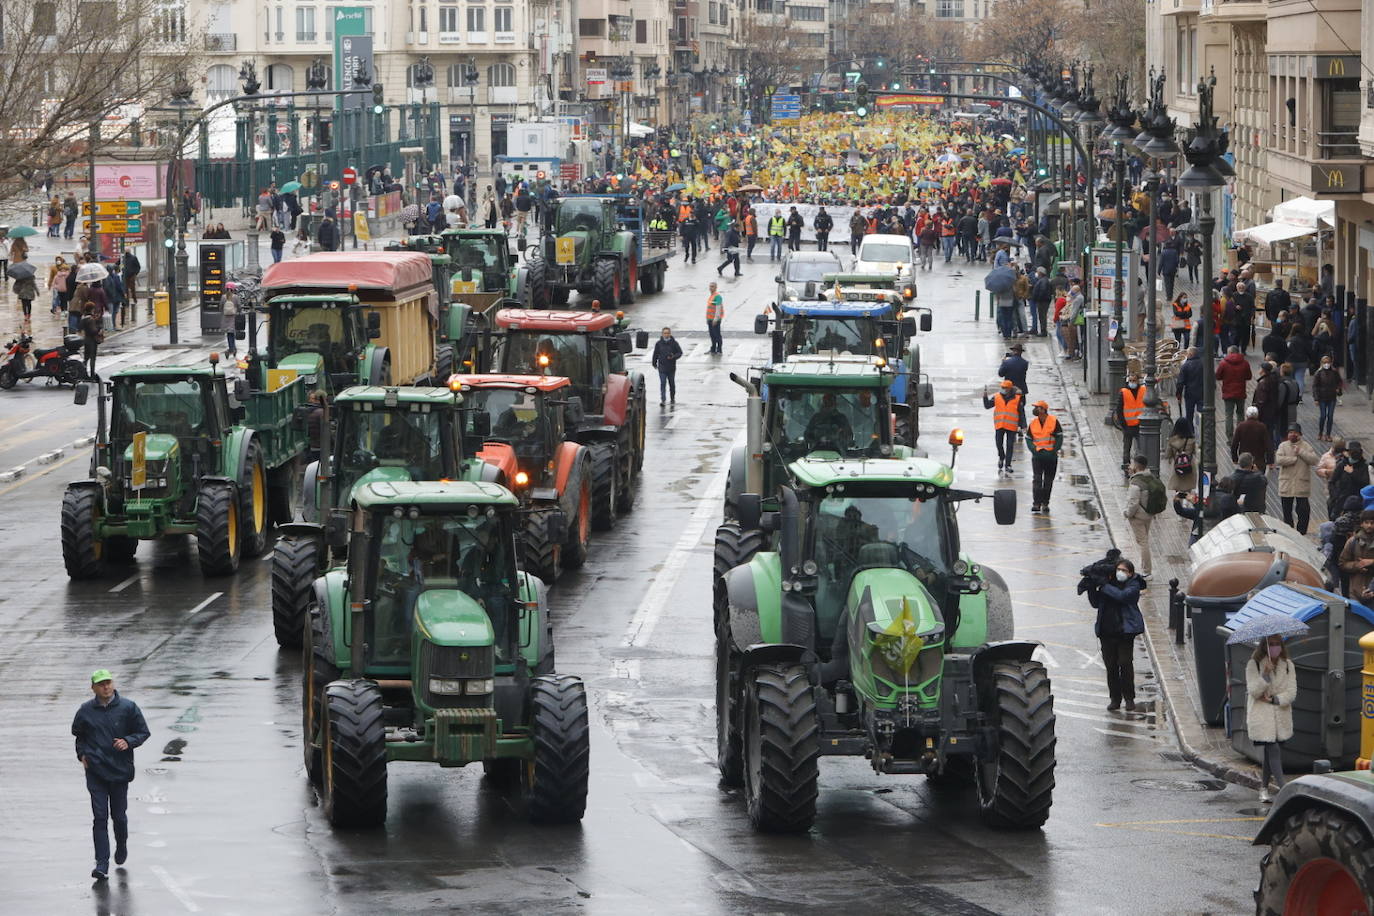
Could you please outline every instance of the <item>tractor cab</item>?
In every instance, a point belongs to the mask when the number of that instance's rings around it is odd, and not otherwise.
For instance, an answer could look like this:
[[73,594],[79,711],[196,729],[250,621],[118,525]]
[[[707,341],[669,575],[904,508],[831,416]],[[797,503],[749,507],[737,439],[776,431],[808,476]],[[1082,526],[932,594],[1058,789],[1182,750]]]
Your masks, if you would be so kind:
[[572,393],[581,398],[583,408],[588,415],[599,416],[605,413],[605,397],[609,376],[626,373],[624,353],[633,352],[633,342],[628,331],[622,330],[626,320],[617,314],[599,311],[576,312],[514,309],[503,309],[496,314],[496,325],[501,330],[498,364],[502,373],[565,377],[572,383]]
[[442,233],[443,251],[450,259],[454,294],[490,292],[503,292],[508,291],[512,266],[507,236],[500,230],[452,229]]
[[566,400],[571,393],[571,383],[564,377],[508,375],[466,375],[461,377],[462,393],[471,418],[469,432],[474,440],[488,443],[478,454],[480,458],[492,443],[507,445],[513,451],[520,478],[511,473],[518,494],[527,486],[535,488],[551,486],[553,457],[558,445],[564,440]]
[[143,448],[147,480],[137,496],[176,499],[188,493],[181,467],[195,465],[199,473],[215,473],[218,444],[226,430],[234,424],[236,411],[230,404],[224,376],[205,369],[186,367],[138,368],[114,374],[111,382],[109,455],[114,462],[112,470],[126,488],[131,487],[131,471],[135,458],[135,434],[146,433]]
[[835,361],[813,356],[775,366],[761,377],[769,392],[764,414],[764,437],[778,467],[810,453],[823,452],[839,457],[884,457],[892,454],[891,410],[888,395],[889,377],[871,360],[856,356]]
[[[366,317],[357,297],[326,294],[276,296],[270,302],[267,366],[280,369],[293,369],[301,376],[312,377],[323,371],[330,391],[336,391],[348,385],[358,377],[358,362],[364,357],[368,341],[380,336],[380,315],[374,312]],[[266,379],[253,379],[254,387],[265,387]]]
[[611,198],[590,197],[571,197],[560,199],[555,206],[547,208],[551,224],[547,227],[557,238],[570,238],[574,240],[576,259],[581,260],[582,249],[588,239],[598,239],[607,227],[614,228],[616,224],[615,203]]

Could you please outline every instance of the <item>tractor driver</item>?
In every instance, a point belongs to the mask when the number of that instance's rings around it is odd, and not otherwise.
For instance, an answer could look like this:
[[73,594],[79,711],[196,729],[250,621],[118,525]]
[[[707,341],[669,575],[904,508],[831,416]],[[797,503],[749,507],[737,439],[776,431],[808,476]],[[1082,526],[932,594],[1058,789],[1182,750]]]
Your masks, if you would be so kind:
[[492,437],[505,440],[515,447],[517,454],[522,454],[522,446],[537,438],[537,411],[532,408],[523,408],[513,404],[500,412],[491,432]]
[[503,660],[505,642],[501,637],[507,627],[510,601],[510,584],[507,578],[508,565],[499,523],[493,519],[480,517],[473,522],[457,522],[463,529],[455,535],[460,555],[456,564],[459,590],[475,600],[486,612],[494,632],[499,635],[496,642],[498,660]]
[[830,391],[822,395],[820,408],[808,421],[804,436],[806,442],[810,448],[828,447],[839,452],[844,452],[853,445],[853,430],[848,418],[838,405],[836,395]]
[[[429,579],[450,576],[447,540],[442,531],[426,532],[423,525],[405,520],[391,520],[383,537],[384,545],[374,623],[373,641],[376,647],[376,658],[380,661],[406,657],[412,632],[415,606]],[[404,549],[408,533],[413,539],[402,561],[396,548]]]
[[395,413],[377,437],[377,458],[385,460],[404,460],[412,471],[412,476],[417,476],[428,463],[427,458],[432,457],[439,443],[430,441],[430,437],[422,430],[412,425],[407,413]]

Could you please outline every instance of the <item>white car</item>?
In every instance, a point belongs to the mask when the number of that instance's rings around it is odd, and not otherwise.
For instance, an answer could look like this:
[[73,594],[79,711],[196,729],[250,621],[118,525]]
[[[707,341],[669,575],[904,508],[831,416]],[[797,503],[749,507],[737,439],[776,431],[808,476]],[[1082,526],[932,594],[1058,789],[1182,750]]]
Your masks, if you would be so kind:
[[862,238],[852,269],[853,273],[870,273],[897,274],[903,283],[910,284],[914,290],[916,253],[911,239],[904,235],[886,234],[870,234]]

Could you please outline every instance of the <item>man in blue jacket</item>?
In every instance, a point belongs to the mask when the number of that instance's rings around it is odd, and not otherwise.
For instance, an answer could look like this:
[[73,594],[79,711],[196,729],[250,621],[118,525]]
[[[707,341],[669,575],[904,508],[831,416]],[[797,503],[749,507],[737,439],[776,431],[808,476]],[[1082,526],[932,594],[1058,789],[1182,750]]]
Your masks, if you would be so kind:
[[116,847],[114,857],[115,865],[121,865],[127,860],[127,790],[135,775],[133,750],[148,740],[149,732],[143,714],[133,701],[123,698],[115,690],[112,673],[105,669],[98,669],[90,676],[94,697],[80,706],[72,725],[76,754],[85,769],[87,786],[92,802],[95,866],[90,875],[97,880],[106,880],[110,854],[107,820],[113,820]]

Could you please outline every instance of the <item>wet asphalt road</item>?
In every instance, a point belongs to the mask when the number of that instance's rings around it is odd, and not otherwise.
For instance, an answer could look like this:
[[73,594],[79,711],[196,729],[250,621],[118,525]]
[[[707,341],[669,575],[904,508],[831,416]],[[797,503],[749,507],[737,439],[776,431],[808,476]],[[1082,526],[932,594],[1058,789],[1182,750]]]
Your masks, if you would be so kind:
[[[990,503],[961,510],[963,538],[972,555],[1004,573],[1016,604],[1018,634],[1044,641],[1058,709],[1058,784],[1051,819],[1042,832],[998,833],[980,825],[972,797],[937,796],[921,777],[875,776],[863,759],[825,758],[816,830],[802,838],[753,835],[740,798],[718,786],[715,772],[709,542],[718,518],[723,462],[743,419],[741,392],[726,377],[763,357],[765,340],[751,334],[752,316],[772,297],[774,268],[761,250],[740,280],[722,280],[727,310],[724,357],[708,357],[703,321],[706,282],[714,276],[715,250],[701,264],[671,269],[668,290],[628,307],[650,330],[672,324],[685,348],[676,409],[652,407],[645,475],[635,512],[597,540],[586,568],[559,581],[552,598],[560,670],[585,677],[594,706],[593,772],[587,817],[579,828],[536,829],[519,819],[473,768],[457,771],[393,764],[387,828],[373,833],[331,832],[304,777],[299,748],[298,659],[277,651],[269,621],[268,559],[248,562],[234,579],[203,580],[185,543],[141,544],[136,563],[96,583],[69,584],[62,567],[56,517],[64,484],[85,474],[87,452],[72,445],[94,429],[94,410],[74,407],[67,392],[26,386],[0,394],[0,470],[25,465],[25,475],[0,485],[3,595],[0,791],[9,826],[0,839],[0,909],[7,913],[383,913],[457,910],[480,913],[831,913],[847,907],[906,913],[1237,913],[1249,911],[1260,851],[1248,845],[1259,816],[1248,790],[1224,786],[1178,760],[1168,727],[1151,713],[1110,714],[1088,606],[1074,595],[1078,569],[1106,547],[1094,494],[1071,433],[1050,519],[1029,517],[1029,464],[1016,473],[1023,514],[1012,529],[993,525]],[[920,280],[920,304],[934,308],[936,325],[923,350],[938,405],[923,416],[924,444],[939,458],[948,427],[961,424],[970,434],[957,464],[964,486],[995,487],[991,423],[978,398],[1003,352],[992,321],[973,322],[972,298],[984,270],[941,266]],[[152,730],[130,792],[131,858],[104,886],[91,886],[87,797],[67,730],[91,669],[114,669],[120,690],[141,704]],[[218,343],[169,354],[141,331],[106,348],[112,365],[203,356]],[[1062,387],[1045,342],[1029,346],[1031,395],[1062,407]],[[1143,699],[1153,687],[1143,649],[1138,660]]]

